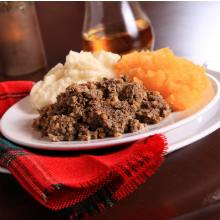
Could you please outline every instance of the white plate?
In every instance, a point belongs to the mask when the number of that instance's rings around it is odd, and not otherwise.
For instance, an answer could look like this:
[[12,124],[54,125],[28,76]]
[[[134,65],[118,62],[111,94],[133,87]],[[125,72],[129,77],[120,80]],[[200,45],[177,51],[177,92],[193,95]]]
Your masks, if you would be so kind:
[[[198,140],[204,137],[218,129],[220,126],[220,100],[218,100],[218,102],[209,110],[204,114],[190,122],[184,125],[177,128],[164,133],[166,135],[168,142],[168,149],[167,153],[170,153],[181,148]],[[215,71],[207,70],[207,72],[215,77],[219,82],[220,80],[220,73]],[[10,174],[10,171],[0,166],[0,172]]]
[[4,136],[13,142],[24,146],[41,149],[54,150],[72,150],[91,149],[100,148],[123,144],[135,141],[141,138],[158,133],[165,133],[180,127],[198,118],[204,114],[209,110],[216,104],[220,97],[220,90],[219,81],[214,77],[208,74],[207,74],[212,86],[211,86],[205,91],[203,99],[194,107],[186,111],[175,112],[171,114],[168,118],[157,124],[149,125],[145,128],[137,132],[124,134],[119,138],[114,137],[95,140],[86,141],[58,142],[51,142],[48,137],[41,138],[40,132],[32,129],[31,125],[33,118],[38,117],[38,113],[32,109],[29,97],[25,98],[14,105],[3,115],[1,122],[1,131]]
[[[163,133],[166,135],[168,142],[168,148],[167,153],[170,153],[181,148],[194,142],[208,135],[213,132],[219,128],[220,128],[220,100],[218,100],[216,104],[212,106],[212,108],[202,115],[196,119],[190,122],[183,126],[181,126],[173,130]],[[214,77],[220,82],[220,72],[218,72],[210,70],[205,71]]]

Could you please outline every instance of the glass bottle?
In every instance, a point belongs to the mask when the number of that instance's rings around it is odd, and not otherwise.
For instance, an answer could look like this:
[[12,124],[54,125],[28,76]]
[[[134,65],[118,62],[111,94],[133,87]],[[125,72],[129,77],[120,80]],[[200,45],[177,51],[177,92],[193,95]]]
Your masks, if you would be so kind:
[[154,34],[152,26],[150,20],[147,15],[143,10],[138,2],[116,1],[91,1],[86,3],[85,15],[84,20],[82,38],[84,51],[89,51],[93,52],[102,50],[111,52],[116,53],[121,55],[129,53],[134,51],[149,50],[153,50],[154,44]]

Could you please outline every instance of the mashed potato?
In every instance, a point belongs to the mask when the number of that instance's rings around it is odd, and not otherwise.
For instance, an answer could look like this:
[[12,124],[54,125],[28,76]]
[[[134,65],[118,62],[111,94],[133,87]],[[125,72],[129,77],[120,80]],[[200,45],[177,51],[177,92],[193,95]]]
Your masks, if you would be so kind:
[[32,89],[30,95],[30,99],[33,107],[39,109],[47,105],[54,103],[58,94],[65,91],[66,87],[73,83],[85,83],[88,81],[95,81],[93,82],[101,81],[105,77],[112,78],[117,76],[113,68],[113,67],[121,57],[117,54],[114,54],[110,52],[101,51],[93,54],[90,52],[85,52],[81,51],[80,53],[69,51],[71,52],[67,55],[65,64],[63,65],[59,63],[46,74],[43,81],[36,83]]

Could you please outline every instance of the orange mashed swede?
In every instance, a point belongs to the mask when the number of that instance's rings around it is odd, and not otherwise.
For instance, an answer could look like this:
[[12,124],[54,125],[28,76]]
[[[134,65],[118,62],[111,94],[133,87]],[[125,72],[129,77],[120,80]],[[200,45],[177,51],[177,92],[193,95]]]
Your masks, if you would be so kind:
[[192,107],[199,101],[202,99],[204,91],[207,89],[210,84],[206,75],[204,66],[197,65],[192,62],[184,58],[174,56],[173,52],[168,48],[164,48],[159,50],[150,52],[149,51],[143,52],[134,52],[130,54],[122,56],[121,60],[114,66],[116,72],[118,76],[123,75],[128,75],[131,80],[137,81],[141,80],[146,89],[149,90],[158,91],[169,104],[173,105],[175,110],[186,110]]

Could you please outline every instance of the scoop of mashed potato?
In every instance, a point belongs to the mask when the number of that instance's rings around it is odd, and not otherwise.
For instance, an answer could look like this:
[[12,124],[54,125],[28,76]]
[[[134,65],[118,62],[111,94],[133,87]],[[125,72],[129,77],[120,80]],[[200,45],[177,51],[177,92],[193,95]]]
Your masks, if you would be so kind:
[[102,51],[94,53],[81,51],[80,53],[76,52],[70,51],[66,58],[66,62],[63,66],[60,62],[45,75],[44,80],[39,82],[35,84],[30,93],[30,100],[34,108],[40,109],[40,108],[50,104],[55,103],[57,95],[61,92],[64,92],[67,86],[71,85],[73,83],[85,83],[88,81],[92,81],[96,82],[101,81],[104,77],[111,78],[116,77],[116,73],[113,67],[121,57],[117,54],[109,52]]

